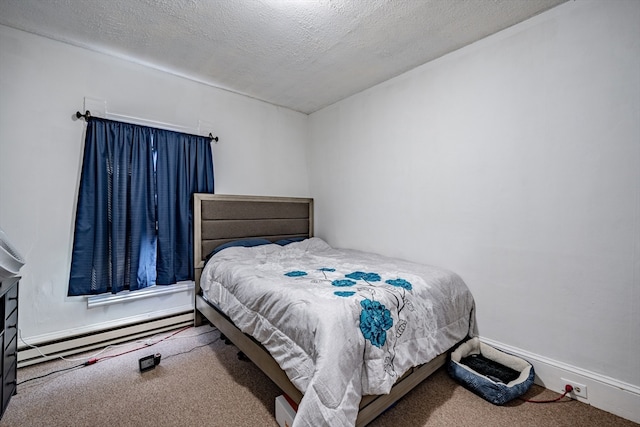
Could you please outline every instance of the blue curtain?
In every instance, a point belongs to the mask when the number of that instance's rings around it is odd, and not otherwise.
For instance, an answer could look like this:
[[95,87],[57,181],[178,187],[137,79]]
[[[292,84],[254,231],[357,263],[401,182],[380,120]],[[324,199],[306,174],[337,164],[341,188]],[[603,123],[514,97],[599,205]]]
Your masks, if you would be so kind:
[[78,199],[68,296],[134,290],[158,284],[171,284],[177,281],[191,279],[193,262],[191,207],[192,192],[213,192],[213,164],[210,141],[206,138],[91,117],[87,126],[81,179]]
[[157,151],[157,174],[158,196],[157,200],[158,228],[157,284],[166,285],[193,278],[193,244],[192,193],[214,193],[213,163],[209,138],[168,131],[157,131],[155,140]]

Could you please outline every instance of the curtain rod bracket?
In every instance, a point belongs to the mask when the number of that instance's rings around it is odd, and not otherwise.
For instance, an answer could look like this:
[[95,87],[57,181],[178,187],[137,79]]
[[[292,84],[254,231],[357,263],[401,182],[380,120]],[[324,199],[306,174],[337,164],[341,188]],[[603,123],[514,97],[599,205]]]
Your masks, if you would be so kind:
[[91,115],[89,110],[85,110],[87,111],[83,114],[79,112],[81,111],[77,111],[76,114],[75,113],[77,119],[83,118],[88,122]]
[[211,132],[210,132],[208,136],[209,136],[209,138],[213,141],[218,142],[219,139],[218,136],[216,136],[214,137]]

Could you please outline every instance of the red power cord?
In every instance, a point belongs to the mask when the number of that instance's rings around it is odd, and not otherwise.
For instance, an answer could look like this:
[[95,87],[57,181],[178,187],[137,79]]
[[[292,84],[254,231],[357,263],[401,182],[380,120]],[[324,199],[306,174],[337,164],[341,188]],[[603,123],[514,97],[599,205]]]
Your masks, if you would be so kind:
[[99,361],[116,357],[133,352],[152,346],[170,338],[177,334],[186,330],[193,326],[186,326],[163,338],[151,344],[138,347],[127,351],[112,355],[109,355],[97,358],[93,358],[88,360],[84,362],[84,366],[92,365]]
[[567,384],[566,386],[565,384],[565,390],[563,394],[558,397],[554,399],[546,400],[532,400],[521,398],[520,399],[526,402],[533,403],[549,403],[556,402],[560,400],[566,396],[569,393],[573,391],[573,387],[571,385]]
[[166,337],[159,340],[151,344],[146,345],[123,352],[117,354],[104,356],[99,358],[92,358],[83,363],[66,368],[61,369],[50,372],[46,374],[35,377],[18,382],[17,385],[20,385],[28,382],[46,377],[53,374],[71,370],[95,364],[96,363],[101,360],[112,358],[119,356],[149,347],[168,339],[181,332],[192,327],[193,326],[186,326],[174,332]]

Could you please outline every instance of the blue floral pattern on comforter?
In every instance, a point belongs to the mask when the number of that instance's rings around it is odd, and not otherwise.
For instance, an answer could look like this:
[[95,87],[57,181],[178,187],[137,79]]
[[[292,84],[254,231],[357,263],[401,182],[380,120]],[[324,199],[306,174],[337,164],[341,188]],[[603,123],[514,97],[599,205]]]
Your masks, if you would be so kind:
[[[380,348],[386,343],[386,331],[392,327],[394,323],[389,310],[377,301],[364,298],[360,303],[362,309],[360,313],[360,324],[359,328],[365,338],[373,345]],[[380,282],[381,278],[380,274],[373,272],[368,272],[356,271],[351,273],[345,274],[345,279],[336,279],[330,282],[333,286],[341,287],[356,286],[358,279],[372,286],[372,282]],[[407,290],[411,290],[412,286],[410,282],[402,278],[388,279],[384,283],[394,286],[403,288]],[[306,271],[294,270],[283,274],[288,277],[300,277],[309,275]],[[350,297],[356,295],[356,291],[335,291],[334,294],[341,297]],[[323,273],[324,279],[327,282],[327,276],[324,272],[336,272],[335,268],[322,267],[316,270]],[[406,325],[406,321],[402,320],[399,322],[402,326],[398,330],[398,335],[401,335]],[[404,295],[397,296],[404,301]]]
[[293,426],[340,425],[348,426],[355,423],[361,397],[366,394],[386,394],[400,376],[410,368],[427,362],[448,349],[466,336],[475,334],[474,303],[470,292],[460,277],[446,270],[358,251],[334,249],[320,239],[314,238],[284,246],[268,245],[251,248],[228,248],[214,255],[206,265],[202,275],[201,286],[207,299],[221,308],[242,331],[253,336],[267,348],[297,388],[304,393]]

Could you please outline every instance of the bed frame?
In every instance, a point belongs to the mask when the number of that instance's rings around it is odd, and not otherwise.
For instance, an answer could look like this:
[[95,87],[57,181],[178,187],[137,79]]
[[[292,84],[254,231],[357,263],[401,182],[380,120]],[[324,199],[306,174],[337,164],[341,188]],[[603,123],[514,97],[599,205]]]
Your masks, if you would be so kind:
[[[256,365],[286,394],[298,404],[303,395],[289,380],[287,376],[263,346],[251,337],[240,331],[226,315],[205,300],[200,294],[200,279],[206,256],[217,246],[236,239],[261,237],[274,241],[287,238],[313,236],[313,199],[305,198],[222,195],[196,193],[194,197],[194,260],[195,290],[195,325],[201,325],[205,318],[217,328]],[[363,396],[356,423],[358,427],[366,425],[444,364],[448,356],[444,352],[429,363],[413,368],[397,381],[389,394],[376,396]]]

